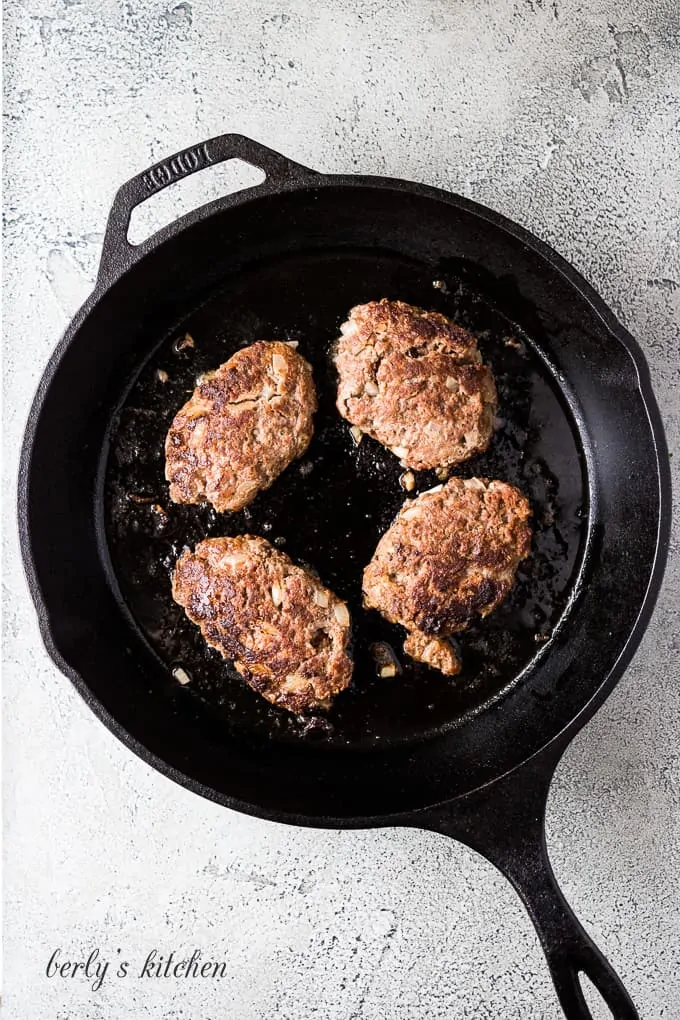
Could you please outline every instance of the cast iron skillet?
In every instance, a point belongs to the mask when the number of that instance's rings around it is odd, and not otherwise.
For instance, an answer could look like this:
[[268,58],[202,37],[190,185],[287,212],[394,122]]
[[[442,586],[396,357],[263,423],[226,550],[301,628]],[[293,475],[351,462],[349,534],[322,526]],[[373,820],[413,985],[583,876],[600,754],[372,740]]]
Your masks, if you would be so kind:
[[[416,825],[462,840],[488,858],[510,879],[530,912],[546,954],[561,1005],[569,1020],[591,1017],[578,978],[585,972],[619,1020],[639,1016],[620,980],[577,921],[556,884],[546,853],[543,820],[549,785],[561,753],[619,680],[642,636],[661,580],[669,532],[669,476],[663,433],[642,352],[583,279],[547,246],[495,213],[453,194],[395,179],[319,175],[246,138],[228,134],[179,153],[122,186],[113,203],[95,290],[73,321],[50,361],[31,411],[21,459],[19,514],[24,562],[49,654],[107,726],[143,759],[184,786],[229,807],[279,821],[328,827]],[[501,393],[498,428],[489,453],[462,466],[460,474],[503,478],[520,486],[533,500],[535,547],[511,597],[499,612],[461,638],[465,672],[454,682],[402,660],[403,674],[389,682],[376,677],[369,648],[376,639],[399,649],[399,632],[360,608],[360,571],[403,498],[396,461],[368,439],[357,448],[334,412],[329,350],[350,305],[385,295],[440,309],[476,329]],[[169,573],[178,550],[205,535],[249,531],[266,536],[315,569],[352,607],[356,680],[327,716],[297,720],[259,700],[201,640],[169,598]],[[217,515],[204,508],[171,506],[163,480],[162,439],[170,419],[202,370],[225,360],[238,347],[260,338],[297,339],[314,366],[321,404],[310,452],[240,515]],[[183,176],[235,156],[266,171],[265,183],[199,208],[138,246],[126,241],[130,212],[143,199]],[[171,672],[180,663],[193,680],[181,687]],[[418,490],[431,486],[432,476],[418,475]]]

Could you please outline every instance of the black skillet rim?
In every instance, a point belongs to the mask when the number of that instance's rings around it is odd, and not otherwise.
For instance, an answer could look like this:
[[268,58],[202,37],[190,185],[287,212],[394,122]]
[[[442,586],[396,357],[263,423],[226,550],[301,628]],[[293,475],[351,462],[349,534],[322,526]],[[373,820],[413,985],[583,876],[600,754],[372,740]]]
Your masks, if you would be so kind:
[[[662,422],[644,355],[631,334],[622,326],[591,285],[563,257],[524,228],[484,206],[450,192],[417,183],[392,178],[352,175],[326,175],[293,164],[287,180],[266,180],[264,184],[229,195],[185,215],[125,255],[119,252],[107,254],[105,238],[99,274],[93,291],[75,315],[53,353],[42,376],[30,410],[21,451],[18,482],[18,515],[20,546],[29,590],[36,609],[43,643],[52,661],[71,681],[93,712],[121,742],[148,764],[187,789],[217,803],[254,816],[306,826],[348,828],[411,823],[421,809],[382,815],[347,817],[319,817],[269,809],[221,793],[189,777],[147,749],[112,717],[92,692],[86,681],[62,656],[55,643],[33,556],[29,524],[29,485],[31,454],[43,403],[62,358],[82,324],[110,287],[135,268],[144,256],[198,222],[264,196],[309,189],[340,186],[393,189],[457,207],[480,218],[524,244],[561,275],[595,313],[612,337],[625,349],[633,362],[656,454],[658,489],[658,523],[654,558],[636,621],[618,657],[590,699],[561,731],[509,771],[515,771],[553,746],[565,747],[608,696],[633,657],[654,610],[665,567],[671,528],[671,496],[670,465]],[[498,775],[475,789],[479,790],[502,777]]]

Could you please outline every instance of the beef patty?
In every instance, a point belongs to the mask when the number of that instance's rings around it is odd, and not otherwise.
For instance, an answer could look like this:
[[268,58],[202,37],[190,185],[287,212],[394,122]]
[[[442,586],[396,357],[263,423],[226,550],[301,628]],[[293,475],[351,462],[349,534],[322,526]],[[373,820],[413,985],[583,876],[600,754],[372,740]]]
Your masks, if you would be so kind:
[[170,498],[176,503],[198,503],[207,500],[220,512],[241,510],[258,492],[269,487],[282,471],[307,449],[313,433],[313,416],[317,405],[311,365],[288,344],[280,342],[257,342],[238,352],[215,371],[204,376],[188,401],[176,415],[165,440],[166,478],[170,484]]
[[296,714],[327,707],[334,696],[349,685],[353,666],[347,650],[350,632],[350,617],[346,604],[316,578],[262,538],[247,535],[202,540],[193,551],[185,550],[177,561],[173,577],[173,598],[184,608],[190,620],[199,626],[206,641],[229,659],[251,687],[269,701]]
[[339,378],[337,405],[340,415],[390,449],[404,465],[417,470],[451,466],[485,450],[491,439],[496,406],[496,390],[491,370],[483,364],[475,336],[441,314],[413,307],[403,302],[385,299],[354,307],[342,328],[334,358]]
[[363,576],[364,606],[378,610],[389,621],[403,625],[409,633],[403,649],[409,655],[454,676],[462,666],[446,637],[463,630],[474,616],[486,616],[499,605],[512,587],[519,562],[529,555],[531,540],[529,501],[514,487],[501,481],[453,478],[445,484],[405,502],[390,528],[382,537]]

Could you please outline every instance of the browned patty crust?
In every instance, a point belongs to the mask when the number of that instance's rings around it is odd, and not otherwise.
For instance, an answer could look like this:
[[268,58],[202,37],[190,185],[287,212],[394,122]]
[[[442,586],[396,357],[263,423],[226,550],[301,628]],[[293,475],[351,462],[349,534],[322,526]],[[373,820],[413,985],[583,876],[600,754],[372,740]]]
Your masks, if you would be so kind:
[[445,638],[464,629],[475,616],[486,616],[499,605],[512,587],[517,566],[529,554],[531,541],[530,506],[525,496],[511,485],[499,481],[454,479],[405,503],[388,531],[383,535],[363,576],[364,605],[378,610],[389,621],[400,624],[410,631],[404,646],[406,653],[453,676],[461,667]]
[[297,714],[328,705],[331,699],[350,684],[353,666],[347,650],[350,632],[350,619],[347,605],[310,573],[262,538],[247,535],[202,540],[193,551],[185,550],[177,561],[173,577],[173,598],[200,629],[207,643],[229,658],[248,684],[268,701]]
[[174,419],[166,439],[166,478],[170,484],[170,498],[176,503],[198,503],[207,500],[220,512],[241,510],[260,491],[269,487],[282,471],[307,449],[313,433],[313,416],[317,405],[311,365],[287,343],[261,341],[239,351],[216,371],[206,374]]
[[485,450],[491,439],[496,408],[496,390],[491,370],[482,363],[475,336],[440,313],[422,310],[400,301],[380,300],[352,308],[348,321],[342,327],[335,358],[339,378],[337,405],[340,415],[390,449],[404,465],[417,470],[451,466]]

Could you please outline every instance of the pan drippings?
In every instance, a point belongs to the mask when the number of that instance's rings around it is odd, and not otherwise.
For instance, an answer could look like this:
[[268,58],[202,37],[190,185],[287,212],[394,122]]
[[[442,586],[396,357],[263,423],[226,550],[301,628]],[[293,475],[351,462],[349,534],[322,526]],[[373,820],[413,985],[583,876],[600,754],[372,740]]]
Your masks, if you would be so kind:
[[[356,746],[415,739],[456,722],[498,696],[548,643],[574,584],[587,514],[583,464],[566,401],[530,338],[462,283],[456,267],[427,267],[396,257],[346,253],[292,256],[234,277],[164,336],[138,373],[113,421],[105,494],[108,547],[123,598],[145,637],[167,666],[168,685],[176,685],[177,670],[190,678],[185,690],[230,730]],[[403,631],[361,608],[361,573],[406,495],[398,459],[365,435],[359,442],[335,410],[335,376],[329,355],[350,306],[382,296],[441,311],[478,334],[480,350],[495,374],[499,397],[496,431],[488,452],[461,465],[454,474],[502,479],[518,487],[532,500],[534,540],[531,558],[521,565],[513,592],[497,611],[459,636],[464,672],[451,680],[402,655]],[[170,596],[170,575],[181,550],[207,536],[259,534],[318,572],[323,581],[348,603],[352,612],[355,665],[353,687],[338,697],[328,715],[302,720],[263,702],[204,640]],[[303,460],[293,463],[273,485],[237,514],[218,514],[210,507],[171,504],[164,476],[164,438],[173,416],[194,389],[198,377],[255,340],[299,340],[299,352],[312,363],[319,399],[314,438]],[[435,472],[414,472],[413,495],[439,483]],[[395,663],[394,673],[376,669],[376,645]]]

